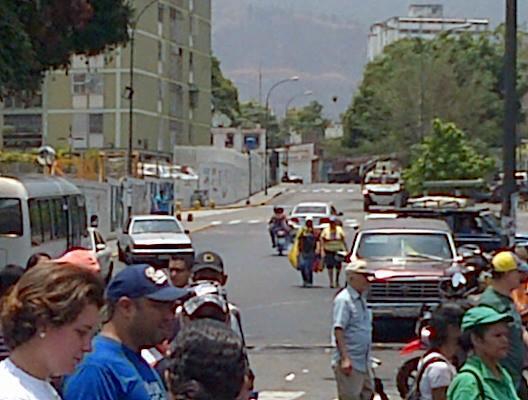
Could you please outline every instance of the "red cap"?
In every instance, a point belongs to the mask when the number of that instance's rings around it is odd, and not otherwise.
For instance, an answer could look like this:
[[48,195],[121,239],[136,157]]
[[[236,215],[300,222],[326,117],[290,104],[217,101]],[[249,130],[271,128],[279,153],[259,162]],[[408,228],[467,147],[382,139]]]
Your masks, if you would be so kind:
[[100,273],[101,269],[97,259],[93,252],[90,250],[78,249],[80,250],[73,250],[65,254],[58,259],[54,260],[55,262],[60,263],[67,263],[86,268],[91,271],[95,273]]

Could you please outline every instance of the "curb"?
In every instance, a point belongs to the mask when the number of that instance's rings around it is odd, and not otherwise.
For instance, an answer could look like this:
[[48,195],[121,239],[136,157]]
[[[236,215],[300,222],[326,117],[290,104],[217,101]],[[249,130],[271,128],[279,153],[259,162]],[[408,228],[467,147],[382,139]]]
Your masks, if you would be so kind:
[[239,209],[255,207],[267,205],[273,200],[279,196],[284,194],[288,189],[284,189],[274,194],[269,198],[259,202],[248,204],[250,205],[244,204],[238,204],[221,206],[217,206],[213,208],[207,207],[201,208],[197,210],[190,208],[182,209],[181,212],[190,212],[202,210],[212,210],[235,209]]

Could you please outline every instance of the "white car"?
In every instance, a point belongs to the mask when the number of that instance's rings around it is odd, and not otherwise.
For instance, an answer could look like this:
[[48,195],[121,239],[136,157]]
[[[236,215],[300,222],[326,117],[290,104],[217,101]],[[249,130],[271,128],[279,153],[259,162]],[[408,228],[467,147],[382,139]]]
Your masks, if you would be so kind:
[[[343,215],[342,213],[338,213],[334,206],[330,203],[318,202],[306,202],[297,204],[293,209],[290,215],[289,220],[290,225],[296,230],[305,225],[306,218],[312,218],[314,229],[323,229],[330,222],[330,218]],[[339,225],[342,222],[338,221]]]
[[402,183],[399,174],[391,174],[379,175],[373,172],[369,172],[366,177],[362,190],[364,207],[364,211],[368,212],[372,206],[376,205],[387,206],[391,205],[397,208],[405,206],[406,201]]
[[118,249],[119,259],[127,264],[140,263],[152,263],[156,266],[161,267],[165,266],[171,256],[178,256],[191,263],[194,258],[194,251],[190,238],[178,220],[174,216],[158,215],[141,215],[131,217],[128,222],[118,240]]
[[112,276],[113,272],[114,265],[112,255],[112,249],[108,245],[103,237],[97,228],[93,227],[88,227],[87,230],[88,234],[88,238],[86,246],[89,250],[93,251],[96,257],[101,269],[101,275],[105,281],[105,282],[109,282]]

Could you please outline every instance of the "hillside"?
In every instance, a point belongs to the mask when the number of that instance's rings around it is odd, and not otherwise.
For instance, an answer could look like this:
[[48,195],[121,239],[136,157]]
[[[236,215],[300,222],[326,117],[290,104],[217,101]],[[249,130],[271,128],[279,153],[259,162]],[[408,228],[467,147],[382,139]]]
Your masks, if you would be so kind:
[[[263,79],[262,102],[270,86],[279,79],[299,74],[301,81],[284,85],[273,92],[271,104],[279,115],[284,114],[284,106],[289,98],[306,90],[313,90],[315,99],[323,104],[328,115],[334,118],[348,106],[353,92],[360,79],[365,61],[368,30],[372,23],[397,15],[406,15],[408,6],[411,2],[407,0],[273,0],[213,0],[213,51],[220,59],[224,73],[238,85],[242,100],[259,98],[259,67],[262,72]],[[503,19],[504,2],[495,0],[446,0],[437,2],[444,4],[445,16],[489,17],[495,25]],[[528,5],[520,2],[519,21],[528,21]],[[311,99],[298,99],[291,105],[301,105]],[[336,104],[332,100],[332,96],[339,96]]]

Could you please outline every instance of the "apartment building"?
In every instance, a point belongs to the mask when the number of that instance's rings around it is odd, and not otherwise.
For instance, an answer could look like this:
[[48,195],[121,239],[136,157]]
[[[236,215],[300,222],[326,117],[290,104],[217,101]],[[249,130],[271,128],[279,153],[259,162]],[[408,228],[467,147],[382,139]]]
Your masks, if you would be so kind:
[[[211,0],[134,0],[133,5],[137,20],[134,45],[133,80],[134,97],[132,114],[133,144],[134,149],[171,152],[175,145],[207,145],[210,141],[211,109]],[[1,145],[6,149],[25,149],[46,144],[56,147],[78,149],[111,148],[127,148],[129,135],[130,78],[131,50],[130,44],[95,57],[74,56],[69,71],[55,71],[47,74],[42,86],[41,94],[29,100],[22,96],[6,98],[0,110],[0,127],[3,121]]]
[[405,38],[415,38],[432,39],[437,35],[443,32],[449,32],[454,35],[458,35],[464,32],[468,32],[472,34],[478,35],[489,29],[489,19],[454,18],[444,17],[443,5],[433,4],[414,4],[409,7],[409,15],[405,17],[392,17],[385,21],[371,25],[368,40],[367,58],[369,62],[374,60],[378,55],[382,54],[385,47],[390,44],[398,40]]

